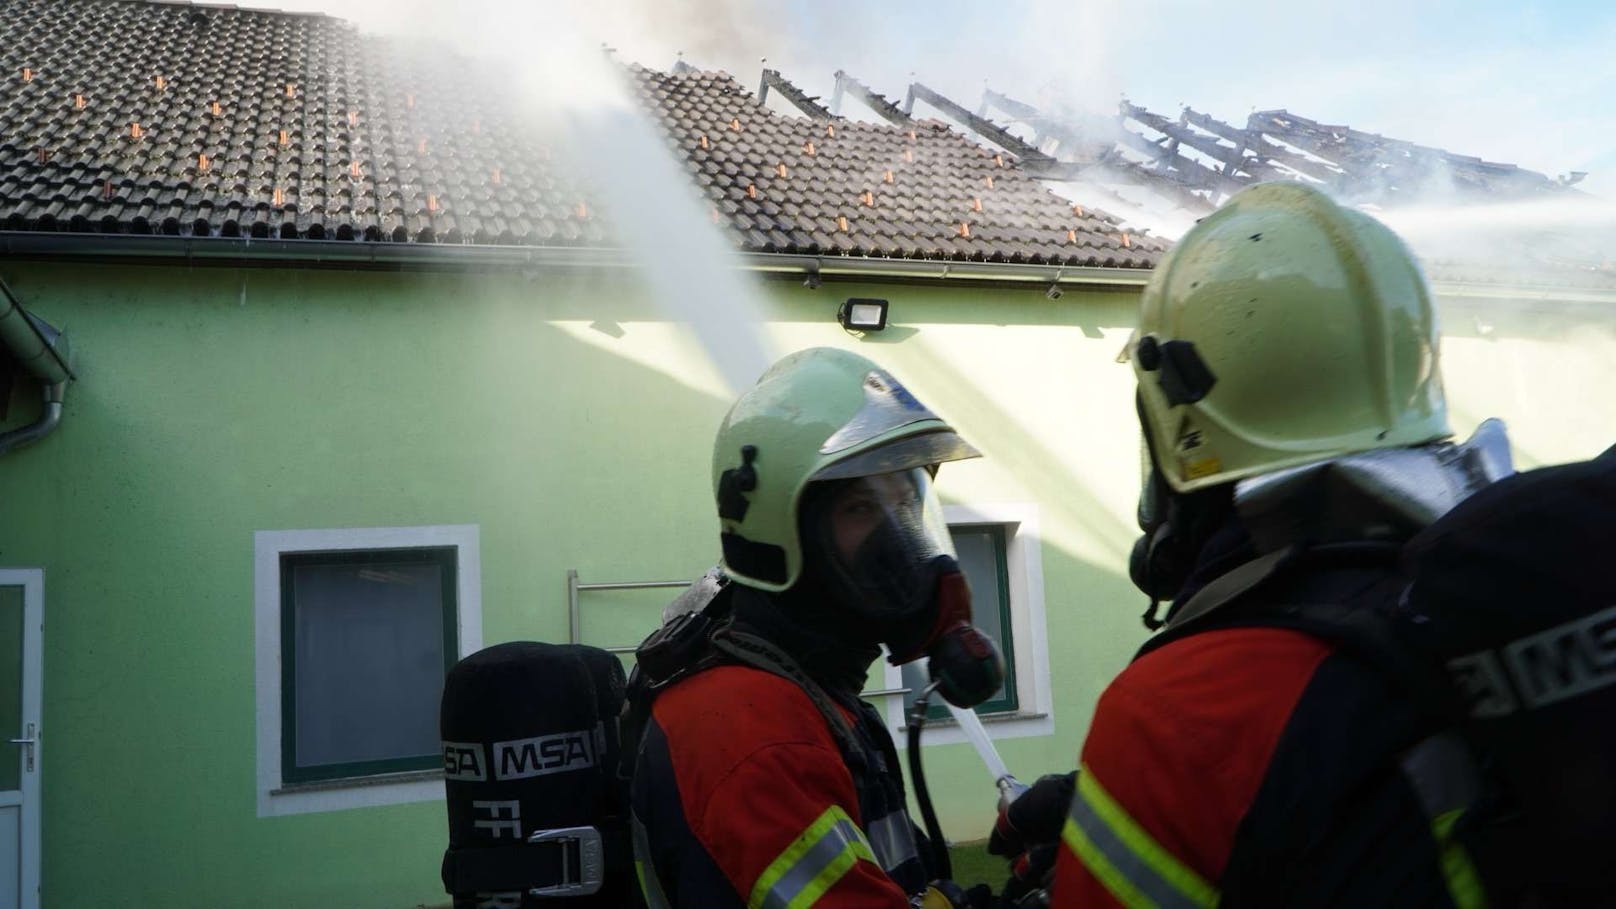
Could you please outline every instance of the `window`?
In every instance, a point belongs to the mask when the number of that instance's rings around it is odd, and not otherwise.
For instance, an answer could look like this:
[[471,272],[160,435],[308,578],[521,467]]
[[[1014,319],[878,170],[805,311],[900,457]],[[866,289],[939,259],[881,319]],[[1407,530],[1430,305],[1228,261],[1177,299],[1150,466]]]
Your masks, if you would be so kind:
[[282,777],[285,782],[308,782],[431,768],[442,764],[437,723],[445,672],[457,659],[455,553],[452,547],[414,549],[285,553],[281,554],[282,639]]
[[[977,506],[948,505],[944,508],[960,563],[973,591],[973,622],[997,641],[1006,664],[1006,682],[999,692],[976,708],[994,738],[1006,738],[1052,734],[1054,728],[1045,625],[1038,511],[1032,503]],[[903,667],[887,666],[882,687],[888,691],[908,689],[902,696],[886,696],[885,711],[889,726],[896,735],[904,725],[906,712],[928,679],[923,660]],[[927,741],[937,743],[964,742],[963,733],[951,725],[939,698],[927,715],[941,721],[926,732]]]
[[441,798],[438,714],[445,673],[460,657],[481,648],[477,537],[475,525],[260,532],[255,535],[258,711],[259,815],[267,816]]

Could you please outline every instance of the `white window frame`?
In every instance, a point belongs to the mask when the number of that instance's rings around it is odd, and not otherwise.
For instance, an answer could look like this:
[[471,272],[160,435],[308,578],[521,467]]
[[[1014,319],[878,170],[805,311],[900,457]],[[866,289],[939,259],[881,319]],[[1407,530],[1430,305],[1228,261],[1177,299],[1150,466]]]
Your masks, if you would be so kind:
[[[42,702],[43,664],[44,651],[42,642],[45,574],[42,568],[0,568],[0,585],[23,588],[23,615],[21,667],[21,726],[16,732],[33,737],[31,760],[19,763],[19,789],[21,801],[19,808],[18,891],[21,909],[37,909],[41,904],[41,820],[42,816],[41,775],[45,758]],[[8,757],[14,760],[26,756],[8,751]]]
[[[1004,528],[1006,544],[1005,556],[1014,650],[1018,708],[1014,713],[984,716],[984,726],[992,739],[1005,739],[1053,735],[1055,722],[1049,664],[1038,506],[1032,502],[977,505],[944,505],[944,519],[950,527],[993,525]],[[951,719],[928,723],[925,735],[927,744],[955,744],[969,741]],[[905,725],[903,697],[896,695],[885,696],[885,713],[889,728],[897,738]],[[900,669],[884,662],[884,689],[892,690],[904,687]]]
[[268,817],[427,801],[444,798],[444,781],[433,771],[286,786],[282,777],[282,725],[281,556],[292,553],[414,548],[453,547],[456,552],[456,602],[459,658],[482,649],[479,525],[440,525],[430,526],[256,531],[254,535],[257,764],[257,817]]

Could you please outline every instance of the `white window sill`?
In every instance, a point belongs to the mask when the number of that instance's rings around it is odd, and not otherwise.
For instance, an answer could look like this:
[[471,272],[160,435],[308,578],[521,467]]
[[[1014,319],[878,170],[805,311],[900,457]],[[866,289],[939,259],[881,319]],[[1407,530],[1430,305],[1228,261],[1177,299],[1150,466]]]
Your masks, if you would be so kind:
[[[1003,739],[1053,735],[1053,719],[1050,714],[1039,712],[1007,712],[979,716],[991,739]],[[947,744],[961,744],[969,741],[957,723],[952,717],[928,720],[922,730],[923,743],[928,745]],[[897,726],[897,735],[900,742],[906,742],[908,725]]]
[[263,788],[259,794],[259,817],[283,816],[442,800],[445,795],[443,775],[439,769],[305,783],[295,783]]
[[[978,715],[979,720],[986,726],[1043,720],[1048,719],[1048,714],[1039,712],[999,712]],[[924,730],[940,730],[944,729],[957,730],[960,725],[951,715],[946,717],[926,720]],[[900,733],[907,734],[909,728],[907,724],[897,728]]]
[[268,793],[273,797],[311,792],[343,791],[361,787],[382,786],[423,781],[443,780],[444,775],[441,769],[432,769],[305,782],[284,784]]

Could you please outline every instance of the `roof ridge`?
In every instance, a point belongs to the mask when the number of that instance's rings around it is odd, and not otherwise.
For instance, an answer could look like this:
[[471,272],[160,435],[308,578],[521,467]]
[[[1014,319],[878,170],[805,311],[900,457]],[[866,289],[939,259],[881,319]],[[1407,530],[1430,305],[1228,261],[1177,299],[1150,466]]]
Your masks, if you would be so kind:
[[197,0],[116,0],[116,2],[152,6],[167,6],[184,7],[205,10],[213,10],[307,18],[328,19],[353,25],[351,20],[321,11],[302,11],[246,6],[235,4],[207,2],[197,2]]

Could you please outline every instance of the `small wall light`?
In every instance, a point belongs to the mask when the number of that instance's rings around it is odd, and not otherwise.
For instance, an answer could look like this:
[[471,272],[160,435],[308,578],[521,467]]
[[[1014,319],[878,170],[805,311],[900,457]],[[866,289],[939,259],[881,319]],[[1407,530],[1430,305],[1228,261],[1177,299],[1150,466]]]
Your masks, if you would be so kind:
[[838,321],[844,329],[852,331],[880,331],[886,327],[888,315],[888,301],[884,299],[868,298],[849,298],[841,306],[838,313]]

